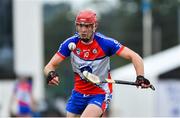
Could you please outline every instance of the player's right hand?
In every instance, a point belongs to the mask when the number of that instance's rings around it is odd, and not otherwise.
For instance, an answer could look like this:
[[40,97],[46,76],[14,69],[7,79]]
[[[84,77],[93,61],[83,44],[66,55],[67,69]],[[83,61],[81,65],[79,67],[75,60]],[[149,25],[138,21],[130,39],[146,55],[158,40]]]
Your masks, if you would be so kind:
[[143,76],[139,75],[139,77],[138,75],[135,82],[140,86],[136,86],[138,87],[141,86],[141,88],[149,88],[151,86],[150,81]]
[[59,78],[58,74],[54,71],[50,71],[48,74],[47,79],[47,84],[50,85],[59,85]]

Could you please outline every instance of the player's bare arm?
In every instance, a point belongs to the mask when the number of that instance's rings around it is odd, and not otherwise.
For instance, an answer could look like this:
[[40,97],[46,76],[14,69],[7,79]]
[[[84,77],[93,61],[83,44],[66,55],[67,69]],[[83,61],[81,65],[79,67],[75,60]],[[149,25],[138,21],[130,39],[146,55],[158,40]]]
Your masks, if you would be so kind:
[[58,67],[59,63],[63,61],[64,59],[61,57],[56,53],[51,59],[47,65],[45,66],[44,71],[44,72],[47,77],[47,81],[48,79],[47,83],[50,85],[58,85],[59,83],[59,77],[57,73],[55,71],[56,68]]
[[140,84],[142,88],[149,88],[150,86],[150,84],[149,79],[148,81],[145,77],[144,79],[144,66],[142,58],[135,52],[132,50],[126,47],[124,47],[124,49],[120,52],[122,53],[118,54],[119,56],[129,60],[131,60],[131,61],[133,64],[136,72],[137,78],[136,77],[136,82]]
[[136,71],[136,75],[139,76],[137,75],[142,75],[143,77],[144,73],[144,66],[142,58],[135,52],[132,50],[126,47],[124,47],[124,48],[120,54],[118,55],[126,59],[131,60],[134,66]]

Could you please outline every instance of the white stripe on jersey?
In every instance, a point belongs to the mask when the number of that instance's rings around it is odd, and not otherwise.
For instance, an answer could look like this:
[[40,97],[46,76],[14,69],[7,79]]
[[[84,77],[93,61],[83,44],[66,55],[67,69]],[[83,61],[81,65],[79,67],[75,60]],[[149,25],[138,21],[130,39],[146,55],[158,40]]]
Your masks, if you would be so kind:
[[[71,60],[72,68],[74,72],[79,74],[82,79],[84,79],[84,75],[83,77],[81,70],[79,70],[83,67],[88,66],[92,69],[92,73],[98,76],[102,79],[104,79],[108,78],[108,74],[110,67],[110,58],[108,56],[101,59],[90,61],[82,59],[74,54],[74,52],[71,52]],[[109,86],[108,88],[108,83],[104,83],[100,85],[99,85],[106,93],[110,93]]]

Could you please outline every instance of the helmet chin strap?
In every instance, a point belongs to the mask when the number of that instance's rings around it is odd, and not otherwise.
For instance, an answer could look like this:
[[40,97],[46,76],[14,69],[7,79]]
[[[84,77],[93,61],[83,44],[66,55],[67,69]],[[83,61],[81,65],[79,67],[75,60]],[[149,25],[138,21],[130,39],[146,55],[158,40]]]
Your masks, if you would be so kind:
[[81,38],[82,41],[86,43],[90,42],[92,39],[94,35],[94,31],[93,31],[91,36],[87,38]]
[[97,24],[94,24],[93,27],[93,34],[96,32]]
[[92,35],[90,37],[86,38],[81,38],[82,41],[86,43],[90,42],[91,41],[93,37],[95,32],[96,32],[96,24],[93,25]]
[[87,43],[91,40],[88,38],[81,38],[81,39],[83,42]]
[[[79,35],[82,41],[86,43],[90,42],[94,35],[94,34],[96,31],[97,24],[94,24],[93,26],[92,35],[86,38],[83,38]],[[77,30],[77,29],[76,28],[76,30]]]

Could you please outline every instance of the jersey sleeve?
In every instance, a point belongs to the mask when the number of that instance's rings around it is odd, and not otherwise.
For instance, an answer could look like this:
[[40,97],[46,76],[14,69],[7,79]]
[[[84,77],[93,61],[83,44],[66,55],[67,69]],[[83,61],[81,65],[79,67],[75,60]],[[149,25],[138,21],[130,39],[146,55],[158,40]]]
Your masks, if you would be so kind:
[[68,47],[69,43],[74,42],[76,44],[78,40],[77,36],[76,35],[67,39],[63,42],[60,44],[57,54],[63,58],[65,58],[69,56],[70,56],[71,50],[70,51]]
[[70,43],[69,40],[65,40],[64,42],[60,44],[57,54],[62,57],[65,58],[69,56],[70,54],[70,50],[68,48],[68,44]]
[[121,52],[121,51],[124,47],[121,43],[116,40],[112,38],[108,38],[107,40],[107,44],[106,42],[108,48],[107,53],[108,56],[111,56],[117,53],[118,51],[118,53]]

